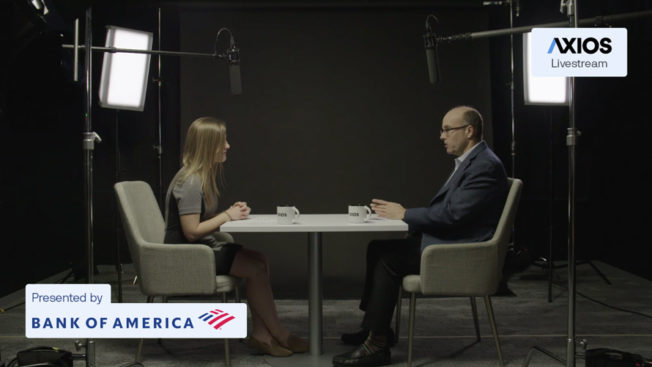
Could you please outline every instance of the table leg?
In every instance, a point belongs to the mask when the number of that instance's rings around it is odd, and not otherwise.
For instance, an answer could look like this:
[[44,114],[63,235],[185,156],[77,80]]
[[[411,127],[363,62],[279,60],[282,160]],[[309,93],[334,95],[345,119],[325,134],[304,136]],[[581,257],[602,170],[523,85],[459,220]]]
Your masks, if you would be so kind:
[[322,250],[322,233],[318,232],[308,233],[309,246],[308,250],[309,272],[309,295],[308,299],[309,307],[309,343],[310,345],[309,352],[305,354],[295,354],[288,358],[281,358],[265,356],[266,362],[272,366],[277,367],[331,367],[333,356],[347,351],[351,348],[341,345],[329,345],[328,351],[324,352],[323,347],[322,314],[322,302],[323,298],[322,287],[322,262],[321,258]]
[[322,254],[321,241],[322,233],[318,232],[312,232],[308,234],[309,238],[309,282],[309,311],[310,333],[309,344],[310,342],[310,355],[314,356],[318,356],[322,354],[322,291],[321,277],[322,271],[321,252]]

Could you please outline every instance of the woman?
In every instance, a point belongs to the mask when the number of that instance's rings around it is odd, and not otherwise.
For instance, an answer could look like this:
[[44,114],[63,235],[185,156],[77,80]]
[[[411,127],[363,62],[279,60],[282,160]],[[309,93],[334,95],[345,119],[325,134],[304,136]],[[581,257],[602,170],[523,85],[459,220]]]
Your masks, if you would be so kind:
[[217,181],[221,181],[223,164],[226,160],[228,150],[230,146],[226,139],[226,123],[212,117],[201,117],[194,121],[189,128],[185,142],[183,156],[183,166],[173,179],[168,190],[166,201],[166,228],[165,243],[203,243],[214,248],[217,274],[228,274],[247,280],[247,299],[252,317],[252,331],[248,342],[249,346],[261,352],[275,356],[288,356],[294,353],[307,352],[308,342],[293,335],[281,325],[275,307],[269,277],[269,264],[264,255],[258,252],[243,248],[241,244],[220,242],[219,235],[220,226],[228,221],[246,219],[251,211],[246,202],[237,202],[222,212],[217,211],[220,194]]

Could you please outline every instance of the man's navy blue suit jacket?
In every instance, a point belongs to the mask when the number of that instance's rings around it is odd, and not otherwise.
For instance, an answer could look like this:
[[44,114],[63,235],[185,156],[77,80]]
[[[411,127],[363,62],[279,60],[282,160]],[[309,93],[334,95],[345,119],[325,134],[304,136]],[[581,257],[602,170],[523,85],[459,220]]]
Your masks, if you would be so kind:
[[481,141],[479,144],[461,164],[449,181],[437,193],[426,207],[407,209],[403,220],[409,225],[410,233],[422,233],[421,246],[421,252],[427,246],[445,243],[458,243],[484,241],[490,239],[493,235],[504,206],[508,190],[507,176],[502,162],[487,145],[485,141]]

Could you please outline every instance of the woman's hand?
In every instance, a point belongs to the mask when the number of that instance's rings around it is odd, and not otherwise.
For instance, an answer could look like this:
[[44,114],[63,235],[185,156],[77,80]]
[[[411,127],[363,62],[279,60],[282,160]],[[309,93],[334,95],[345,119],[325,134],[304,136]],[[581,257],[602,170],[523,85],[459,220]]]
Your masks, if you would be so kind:
[[197,241],[207,234],[219,229],[221,225],[228,221],[246,219],[251,211],[246,202],[237,202],[228,209],[222,212],[210,219],[200,222],[200,213],[192,214],[180,215],[180,222],[183,233],[187,240],[191,242]]
[[231,220],[237,220],[246,219],[249,215],[251,211],[251,208],[247,206],[247,202],[235,202],[230,208],[225,211]]

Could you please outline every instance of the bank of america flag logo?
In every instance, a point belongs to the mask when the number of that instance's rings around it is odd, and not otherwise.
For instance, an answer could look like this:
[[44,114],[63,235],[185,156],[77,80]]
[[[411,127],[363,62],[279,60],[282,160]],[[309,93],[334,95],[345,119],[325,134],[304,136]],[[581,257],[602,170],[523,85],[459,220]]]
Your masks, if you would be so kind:
[[219,309],[214,309],[199,316],[199,320],[200,319],[210,325],[216,330],[221,328],[222,326],[235,319],[235,317],[226,312]]

